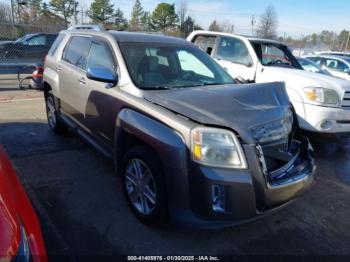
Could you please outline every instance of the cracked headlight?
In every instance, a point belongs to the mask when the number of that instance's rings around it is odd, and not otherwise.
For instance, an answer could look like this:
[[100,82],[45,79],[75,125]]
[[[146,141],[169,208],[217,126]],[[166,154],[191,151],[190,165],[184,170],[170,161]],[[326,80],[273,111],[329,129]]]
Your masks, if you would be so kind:
[[292,130],[293,126],[293,114],[291,109],[286,110],[286,111],[284,119],[279,120],[271,122],[268,123],[260,126],[254,127],[251,129],[253,133],[254,138],[256,139],[258,143],[263,143],[280,140],[280,139],[287,138]]
[[224,129],[201,127],[199,127],[192,130],[191,135],[191,139],[192,157],[194,161],[204,165],[211,166],[232,168],[239,169],[247,169],[247,164],[246,159],[239,141],[234,133]]
[[338,95],[336,91],[329,89],[318,87],[307,87],[305,88],[304,89],[304,93],[309,102],[313,102],[315,104],[326,105],[330,105],[335,106],[339,105],[340,100]]

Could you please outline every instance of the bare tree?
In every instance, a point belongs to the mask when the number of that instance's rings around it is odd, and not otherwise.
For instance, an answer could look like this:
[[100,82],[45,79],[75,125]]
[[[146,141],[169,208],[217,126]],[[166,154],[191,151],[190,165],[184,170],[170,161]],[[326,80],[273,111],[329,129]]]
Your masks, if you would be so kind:
[[11,21],[11,9],[10,5],[7,4],[3,2],[1,2],[0,5],[0,21],[9,22]]
[[267,6],[263,14],[261,15],[257,32],[258,36],[261,37],[265,38],[272,39],[276,38],[277,35],[278,19],[277,15],[273,6],[269,5],[270,6]]
[[234,33],[234,24],[233,24],[228,20],[224,20],[224,21],[220,23],[220,27],[222,32],[229,33]]
[[213,20],[209,26],[209,31],[213,31],[220,32],[222,31],[222,29],[219,23],[215,20]]
[[188,8],[187,0],[181,0],[180,5],[177,12],[179,19],[180,26],[185,22],[187,14]]

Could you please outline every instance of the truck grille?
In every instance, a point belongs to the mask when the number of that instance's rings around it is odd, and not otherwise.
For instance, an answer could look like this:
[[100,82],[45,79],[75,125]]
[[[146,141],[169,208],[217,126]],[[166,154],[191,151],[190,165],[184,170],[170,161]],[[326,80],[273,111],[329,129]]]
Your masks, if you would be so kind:
[[348,91],[349,92],[345,92],[344,98],[342,102],[342,107],[350,108],[350,92]]

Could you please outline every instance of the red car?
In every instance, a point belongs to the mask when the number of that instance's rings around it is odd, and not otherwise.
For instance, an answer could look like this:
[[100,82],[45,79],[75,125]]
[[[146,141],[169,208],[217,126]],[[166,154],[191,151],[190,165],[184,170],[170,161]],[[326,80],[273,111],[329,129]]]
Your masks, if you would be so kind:
[[42,236],[39,222],[31,203],[17,177],[8,157],[5,152],[3,147],[0,145],[0,262],[16,261],[14,262],[20,261],[47,262],[47,256],[45,247]]

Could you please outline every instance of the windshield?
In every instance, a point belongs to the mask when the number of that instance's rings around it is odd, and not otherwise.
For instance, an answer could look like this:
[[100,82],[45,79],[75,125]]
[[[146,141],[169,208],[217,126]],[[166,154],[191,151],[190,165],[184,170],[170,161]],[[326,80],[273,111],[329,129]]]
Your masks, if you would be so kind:
[[281,44],[276,43],[253,42],[252,44],[254,48],[261,63],[265,66],[275,66],[302,69],[302,68],[288,48],[288,47]]
[[235,83],[233,79],[215,62],[204,52],[195,47],[174,45],[156,43],[119,43],[130,75],[135,85],[142,89],[164,89],[211,85],[230,84]]

